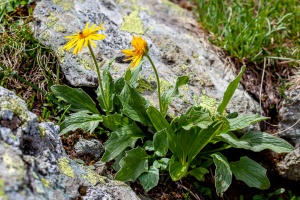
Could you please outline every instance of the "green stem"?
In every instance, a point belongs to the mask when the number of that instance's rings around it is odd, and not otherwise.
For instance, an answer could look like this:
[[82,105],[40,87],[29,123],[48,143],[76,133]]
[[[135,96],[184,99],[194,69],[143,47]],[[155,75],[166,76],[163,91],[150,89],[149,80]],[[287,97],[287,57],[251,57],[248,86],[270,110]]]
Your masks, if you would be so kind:
[[101,93],[103,100],[103,101],[105,105],[107,115],[108,113],[108,106],[104,96],[104,92],[101,78],[100,71],[98,64],[96,60],[96,58],[90,44],[88,44],[88,47],[92,56],[94,63],[95,64],[97,73],[98,79],[99,84]]
[[158,73],[154,64],[152,60],[148,54],[147,52],[145,55],[148,59],[149,60],[154,71],[156,76],[157,81],[158,91],[159,105],[160,111],[162,114],[163,109],[162,108],[161,96],[160,91],[160,83]]

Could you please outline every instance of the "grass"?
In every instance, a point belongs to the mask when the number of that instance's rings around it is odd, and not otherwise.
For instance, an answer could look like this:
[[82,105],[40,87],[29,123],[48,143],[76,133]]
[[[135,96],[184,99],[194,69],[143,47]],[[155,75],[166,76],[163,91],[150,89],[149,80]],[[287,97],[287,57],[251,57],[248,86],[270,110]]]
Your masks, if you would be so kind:
[[[48,48],[41,45],[34,37],[29,25],[30,19],[30,9],[27,8],[17,7],[15,12],[8,12],[8,7],[5,9],[0,6],[1,13],[0,30],[0,86],[13,90],[22,98],[25,100],[30,110],[34,112],[39,116],[41,120],[47,120],[51,118],[56,117],[59,112],[64,112],[60,108],[62,105],[49,91],[50,86],[60,82],[59,65],[55,53]],[[39,109],[32,110],[34,108],[41,108]]]
[[194,0],[197,6],[198,15],[203,27],[213,33],[215,38],[211,39],[212,42],[228,51],[230,55],[235,57],[242,61],[246,61],[262,63],[264,58],[282,59],[289,62],[293,65],[299,66],[300,54],[300,2],[293,0],[269,0],[265,1],[259,0],[236,0],[230,1],[216,0],[214,1]]

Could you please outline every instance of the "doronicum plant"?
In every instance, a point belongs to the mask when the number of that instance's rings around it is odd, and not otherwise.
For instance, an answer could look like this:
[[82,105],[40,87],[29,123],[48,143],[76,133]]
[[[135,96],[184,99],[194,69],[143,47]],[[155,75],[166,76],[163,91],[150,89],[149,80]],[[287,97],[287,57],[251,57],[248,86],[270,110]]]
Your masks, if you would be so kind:
[[[147,192],[158,184],[160,171],[167,171],[174,182],[186,176],[192,176],[201,181],[205,179],[204,175],[209,172],[207,168],[211,165],[215,164],[215,183],[217,194],[221,196],[227,190],[231,183],[233,174],[239,180],[244,181],[247,185],[261,189],[269,188],[270,183],[266,175],[266,169],[256,162],[246,156],[241,157],[239,161],[229,161],[221,152],[226,149],[233,148],[240,148],[257,152],[267,149],[280,153],[287,153],[292,151],[293,147],[286,141],[267,133],[256,131],[250,131],[238,138],[233,132],[245,128],[250,125],[268,118],[255,114],[248,114],[240,116],[236,113],[227,114],[225,110],[237,87],[245,69],[244,65],[237,77],[229,84],[215,114],[202,107],[194,104],[186,111],[168,122],[166,118],[168,106],[172,99],[179,95],[179,88],[188,82],[188,76],[178,77],[173,88],[161,95],[160,93],[159,78],[156,68],[149,55],[149,49],[146,41],[140,36],[134,36],[131,42],[133,49],[121,50],[127,57],[126,59],[132,61],[123,77],[113,80],[109,70],[113,60],[103,68],[102,78],[91,47],[92,40],[100,40],[106,38],[103,36],[99,37],[96,32],[103,29],[94,25],[89,29],[87,24],[84,30],[70,37],[71,41],[66,45],[65,49],[69,50],[75,47],[73,53],[77,54],[83,47],[88,47],[94,60],[97,71],[100,90],[96,91],[101,110],[99,110],[91,97],[81,89],[76,89],[63,85],[56,85],[51,88],[56,96],[71,105],[71,109],[76,111],[65,119],[61,126],[60,135],[80,128],[86,131],[94,132],[97,127],[104,127],[110,130],[109,139],[104,143],[105,152],[102,158],[103,163],[114,160],[114,167],[117,171],[115,179],[123,181],[139,181]],[[159,105],[159,110],[154,106],[150,106],[149,101],[142,96],[137,90],[139,73],[142,69],[140,61],[145,57],[149,60],[157,78]]]

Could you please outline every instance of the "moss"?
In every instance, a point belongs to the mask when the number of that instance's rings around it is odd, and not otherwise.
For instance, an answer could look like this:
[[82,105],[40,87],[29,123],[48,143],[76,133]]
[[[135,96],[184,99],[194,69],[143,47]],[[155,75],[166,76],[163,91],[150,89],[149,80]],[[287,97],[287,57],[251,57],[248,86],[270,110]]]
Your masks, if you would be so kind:
[[18,101],[10,96],[11,95],[6,95],[4,94],[1,98],[0,106],[1,110],[11,110],[14,114],[20,118],[22,122],[27,122],[29,119],[29,115],[28,117],[27,111],[28,111],[26,106],[19,101]]
[[5,187],[5,181],[1,179],[0,180],[0,199],[3,200],[7,200],[8,198],[8,197],[5,193],[4,191]]
[[41,137],[44,137],[46,134],[45,130],[47,130],[43,127],[39,126],[40,134]]
[[88,168],[86,168],[86,175],[82,175],[83,179],[87,180],[90,183],[94,185],[95,185],[100,182],[101,183],[105,183],[105,181],[103,177],[97,174],[92,170]]
[[138,86],[137,88],[138,92],[142,94],[145,93],[145,90],[151,92],[155,91],[154,90],[154,89],[150,82],[147,81],[143,79],[140,79],[137,81],[139,85]]
[[62,33],[66,32],[66,28],[64,26],[60,25],[55,25],[53,29],[57,32],[61,32]]
[[206,95],[204,94],[200,96],[201,103],[200,104],[201,107],[208,109],[211,114],[211,115],[215,115],[217,111],[217,106],[218,102],[215,98],[209,97]]
[[84,65],[85,69],[90,70],[96,70],[94,65],[93,64],[91,60],[82,59],[78,57],[78,61],[83,65]]
[[54,3],[64,8],[64,10],[69,11],[74,5],[74,4],[73,0],[53,0]]
[[57,163],[59,168],[61,172],[67,176],[72,177],[70,178],[74,178],[75,177],[74,172],[71,166],[70,165],[70,161],[66,158],[63,157],[63,158],[58,159]]
[[132,33],[140,34],[144,34],[145,31],[144,28],[142,20],[139,17],[139,13],[136,9],[136,11],[134,11],[128,16],[124,16],[124,20],[121,26],[120,30],[125,31]]
[[41,181],[44,187],[49,188],[50,188],[50,181],[44,178],[41,178]]

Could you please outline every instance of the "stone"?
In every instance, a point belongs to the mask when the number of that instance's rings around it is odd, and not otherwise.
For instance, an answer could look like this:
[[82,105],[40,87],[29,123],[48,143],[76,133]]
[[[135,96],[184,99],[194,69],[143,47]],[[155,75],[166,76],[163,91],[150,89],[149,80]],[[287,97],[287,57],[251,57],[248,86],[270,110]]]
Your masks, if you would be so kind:
[[300,112],[300,89],[292,89],[285,92],[285,98],[279,111],[279,120],[280,118],[279,127],[279,131],[277,135],[289,141],[295,145],[295,150],[287,155],[285,157],[282,161],[277,164],[277,169],[280,175],[291,180],[295,180],[300,181],[300,124],[299,120]]
[[[115,199],[134,200],[139,199],[129,186],[122,182],[112,180],[100,175],[88,167],[80,165],[74,161],[68,158],[63,148],[62,143],[58,135],[59,127],[51,122],[46,122],[38,123],[37,116],[29,111],[24,101],[18,97],[12,92],[0,86],[0,113],[2,113],[0,120],[1,124],[0,129],[0,200],[45,200],[49,199],[66,200],[80,198],[88,200],[101,199]],[[2,122],[9,124],[13,124],[16,117],[21,121],[11,126],[4,127]],[[82,187],[86,188],[86,192],[81,190]]]
[[105,150],[104,146],[97,140],[95,139],[88,140],[84,139],[81,138],[75,145],[74,148],[75,146],[76,153],[81,154],[90,154],[95,155],[96,158],[98,158],[102,156]]
[[[157,68],[160,77],[163,93],[173,86],[178,76],[189,75],[189,83],[180,89],[181,96],[172,102],[168,113],[170,117],[186,111],[190,105],[197,104],[215,109],[230,81],[234,79],[235,75],[231,69],[230,65],[222,60],[213,46],[208,43],[200,32],[199,26],[192,12],[187,11],[167,0],[141,0],[137,1],[111,0],[100,1],[86,0],[64,0],[60,1],[49,0],[45,1],[38,1],[33,14],[34,20],[32,27],[36,38],[45,45],[50,47],[57,53],[63,73],[72,86],[86,86],[93,87],[97,86],[97,74],[87,47],[77,55],[64,51],[63,46],[67,43],[65,36],[77,33],[85,27],[85,23],[96,24],[103,22],[107,30],[101,32],[107,36],[105,40],[96,42],[97,46],[94,51],[99,63],[106,62],[116,56],[117,58],[112,67],[111,72],[114,78],[123,76],[129,64],[123,62],[123,56],[120,50],[131,48],[130,43],[133,35],[142,35],[149,45],[149,53]],[[156,80],[151,66],[147,59],[144,59],[143,69],[140,78],[140,84],[138,88],[149,101],[157,105],[158,101]],[[258,103],[247,94],[240,85],[227,108],[227,112],[250,113],[260,113]]]

